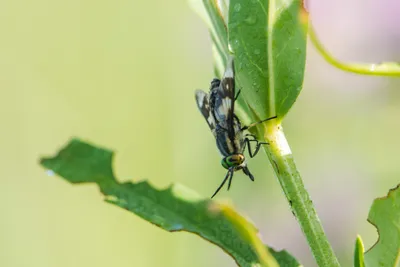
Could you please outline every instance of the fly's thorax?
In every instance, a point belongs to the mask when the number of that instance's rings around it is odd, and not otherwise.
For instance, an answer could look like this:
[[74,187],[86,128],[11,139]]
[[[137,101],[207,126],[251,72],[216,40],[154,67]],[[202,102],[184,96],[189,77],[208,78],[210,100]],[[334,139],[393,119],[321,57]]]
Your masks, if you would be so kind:
[[211,82],[210,87],[210,91],[212,91],[216,89],[220,86],[221,80],[217,78],[214,78]]
[[222,166],[227,169],[232,168],[238,169],[242,167],[245,161],[245,158],[243,154],[233,154],[223,158],[221,161]]

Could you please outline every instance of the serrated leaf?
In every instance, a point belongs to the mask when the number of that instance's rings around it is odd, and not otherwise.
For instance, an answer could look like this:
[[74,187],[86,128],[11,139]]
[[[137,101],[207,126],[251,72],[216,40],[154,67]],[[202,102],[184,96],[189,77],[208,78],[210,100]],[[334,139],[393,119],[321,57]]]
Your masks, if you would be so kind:
[[365,254],[365,263],[367,267],[395,267],[399,265],[400,255],[400,184],[395,188],[390,190],[386,197],[375,199],[369,212],[368,221],[376,227],[379,235],[379,239]]
[[302,7],[301,0],[274,0],[268,1],[246,0],[230,0],[228,29],[229,44],[235,55],[236,70],[238,82],[242,88],[243,94],[250,108],[260,120],[276,115],[280,118],[284,117],[297,99],[302,87],[306,55],[306,32],[300,18]]
[[[191,190],[179,185],[173,185],[163,190],[156,189],[146,182],[132,183],[133,182],[119,183],[113,173],[112,168],[113,151],[97,147],[83,142],[78,139],[73,139],[53,158],[42,158],[40,162],[44,167],[61,176],[66,180],[74,184],[83,183],[94,183],[98,185],[107,202],[119,206],[168,231],[186,231],[198,235],[216,245],[232,256],[239,266],[248,267],[260,266],[258,257],[249,243],[245,241],[230,220],[221,214],[216,214],[210,211],[209,206],[212,201],[204,199]],[[285,251],[276,251],[269,249],[271,253],[280,265],[290,267],[301,266],[298,262]]]
[[354,256],[354,267],[365,267],[364,258],[364,248],[363,243],[360,236],[357,236],[355,247]]

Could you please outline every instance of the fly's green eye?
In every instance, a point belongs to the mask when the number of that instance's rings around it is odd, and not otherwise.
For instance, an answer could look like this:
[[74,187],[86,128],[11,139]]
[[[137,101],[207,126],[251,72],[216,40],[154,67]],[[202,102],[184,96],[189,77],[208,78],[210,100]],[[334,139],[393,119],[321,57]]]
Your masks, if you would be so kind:
[[228,156],[222,159],[221,163],[224,168],[228,169],[232,167],[235,167],[241,165],[244,161],[245,159],[243,155],[241,154],[234,154],[229,156]]
[[229,155],[228,157],[223,158],[221,161],[222,166],[226,169],[229,169],[231,167],[230,163],[228,159]]

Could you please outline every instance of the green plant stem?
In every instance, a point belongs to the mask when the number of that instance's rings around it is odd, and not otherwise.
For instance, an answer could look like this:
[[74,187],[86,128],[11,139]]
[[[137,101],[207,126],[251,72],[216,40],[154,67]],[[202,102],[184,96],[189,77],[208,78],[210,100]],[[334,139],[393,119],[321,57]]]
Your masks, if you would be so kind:
[[328,52],[319,40],[312,25],[308,29],[308,33],[311,41],[317,50],[324,58],[327,62],[336,67],[342,70],[349,72],[366,75],[381,76],[387,76],[400,77],[400,67],[399,63],[392,62],[388,62],[379,64],[373,64],[364,63],[366,64],[354,63],[344,63],[338,60]]
[[317,264],[322,267],[340,266],[331,246],[327,239],[310,197],[304,186],[300,175],[295,164],[294,159],[281,126],[275,122],[264,123],[263,134],[265,139],[269,144],[265,148],[274,169],[275,173],[290,204],[293,212],[297,219],[303,232],[306,237]]

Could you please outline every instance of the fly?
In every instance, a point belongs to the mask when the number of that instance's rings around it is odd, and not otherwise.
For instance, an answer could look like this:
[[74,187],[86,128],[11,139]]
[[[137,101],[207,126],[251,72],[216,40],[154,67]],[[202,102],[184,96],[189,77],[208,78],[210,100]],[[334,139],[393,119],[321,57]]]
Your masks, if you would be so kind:
[[[211,83],[209,94],[201,90],[196,90],[195,95],[197,104],[200,111],[206,120],[215,138],[218,149],[222,157],[221,165],[228,170],[226,175],[223,181],[212,196],[211,199],[217,194],[228,180],[228,191],[230,188],[234,172],[240,170],[254,182],[254,177],[249,170],[246,163],[244,153],[247,147],[249,155],[252,159],[258,153],[262,144],[269,144],[265,142],[259,142],[253,134],[244,134],[244,131],[260,123],[276,118],[276,116],[246,126],[242,126],[240,121],[234,112],[234,104],[240,93],[240,90],[235,96],[235,76],[233,58],[230,57],[222,80],[214,78]],[[251,151],[250,142],[256,142],[256,147],[254,152]]]

